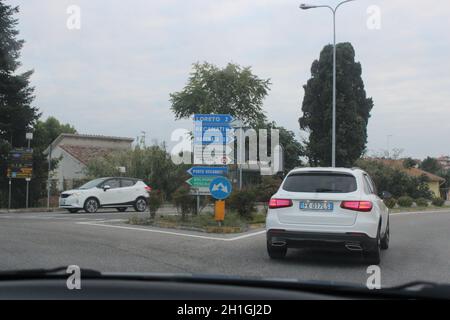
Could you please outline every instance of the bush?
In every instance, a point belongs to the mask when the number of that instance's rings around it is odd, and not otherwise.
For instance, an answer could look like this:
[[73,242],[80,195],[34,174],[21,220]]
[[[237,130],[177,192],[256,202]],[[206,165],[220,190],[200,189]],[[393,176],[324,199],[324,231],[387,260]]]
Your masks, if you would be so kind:
[[419,207],[427,207],[428,205],[428,200],[424,198],[417,198],[415,201],[416,205]]
[[187,214],[190,213],[194,212],[196,208],[196,201],[195,197],[190,194],[190,187],[186,185],[183,184],[177,189],[175,191],[172,195],[172,202],[180,213],[181,213],[182,219],[185,220]]
[[162,192],[159,190],[152,190],[150,193],[148,204],[149,206],[150,216],[153,220],[154,219],[157,211],[161,206],[163,202],[163,197],[164,199]]
[[265,204],[269,202],[270,198],[277,192],[282,181],[282,180],[277,177],[269,176],[263,176],[261,180],[261,183],[259,184],[255,187],[256,201],[265,203]]
[[403,196],[399,198],[397,202],[398,202],[399,206],[404,207],[411,207],[413,203],[413,199],[411,197],[407,196]]
[[444,205],[445,201],[445,200],[439,197],[434,197],[436,198],[433,198],[432,203],[435,207],[436,206],[442,207]]
[[384,201],[385,205],[389,208],[394,208],[397,203],[397,200],[394,198],[387,198],[389,199],[384,199]]
[[238,212],[240,216],[246,219],[250,219],[252,213],[255,209],[256,196],[255,192],[251,190],[246,189],[244,190],[236,190],[232,192],[231,196],[227,199],[227,203],[230,209],[234,210]]

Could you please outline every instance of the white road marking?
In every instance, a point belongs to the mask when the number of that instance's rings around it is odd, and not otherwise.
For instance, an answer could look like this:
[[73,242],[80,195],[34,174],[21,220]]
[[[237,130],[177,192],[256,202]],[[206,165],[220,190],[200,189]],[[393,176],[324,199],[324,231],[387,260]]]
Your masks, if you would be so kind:
[[[188,237],[195,238],[211,240],[226,241],[226,242],[231,241],[239,240],[250,237],[258,235],[265,233],[265,230],[258,231],[243,235],[230,238],[224,238],[198,235],[176,232],[160,230],[145,228],[134,227],[122,226],[103,224],[99,222],[94,223],[92,222],[77,222],[77,224],[87,225],[92,226],[96,226],[113,228],[138,231],[143,231],[147,232],[164,234],[171,235]],[[104,222],[110,222],[113,220],[105,220]],[[119,220],[122,221],[124,220]]]

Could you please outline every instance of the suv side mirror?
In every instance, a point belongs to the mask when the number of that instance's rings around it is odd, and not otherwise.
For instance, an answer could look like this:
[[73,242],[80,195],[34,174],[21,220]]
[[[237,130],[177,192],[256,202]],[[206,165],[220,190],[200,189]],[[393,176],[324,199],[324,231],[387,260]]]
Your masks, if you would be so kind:
[[381,194],[381,198],[384,199],[388,199],[392,198],[392,194],[387,191],[383,191]]
[[104,185],[103,188],[104,191],[106,191],[112,188],[108,185]]

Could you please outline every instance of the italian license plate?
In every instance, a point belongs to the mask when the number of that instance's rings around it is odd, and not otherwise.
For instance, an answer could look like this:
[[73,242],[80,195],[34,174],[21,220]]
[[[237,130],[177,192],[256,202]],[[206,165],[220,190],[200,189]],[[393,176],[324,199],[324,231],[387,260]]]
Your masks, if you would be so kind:
[[321,201],[306,201],[308,202],[301,201],[300,204],[300,209],[303,210],[308,210],[327,211],[332,211],[333,209],[333,202]]

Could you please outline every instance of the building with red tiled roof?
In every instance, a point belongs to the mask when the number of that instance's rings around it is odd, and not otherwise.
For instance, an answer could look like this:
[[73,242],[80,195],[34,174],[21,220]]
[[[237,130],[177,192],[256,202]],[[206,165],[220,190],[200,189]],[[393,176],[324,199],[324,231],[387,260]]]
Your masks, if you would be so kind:
[[74,181],[84,179],[85,177],[85,168],[89,161],[96,158],[100,158],[117,151],[124,150],[131,150],[134,139],[130,138],[95,135],[71,134],[60,134],[44,152],[48,157],[49,153],[52,159],[60,159],[58,166],[52,173],[52,179],[56,180],[57,189],[61,191],[66,188],[71,188]]
[[423,170],[417,167],[418,166],[407,168],[405,167],[402,159],[398,160],[388,159],[373,159],[379,161],[388,166],[397,169],[401,170],[407,174],[416,177],[420,177],[424,175],[428,178],[428,182],[427,182],[429,189],[433,192],[436,197],[441,197],[440,189],[441,185],[445,183],[445,179],[432,173]]

